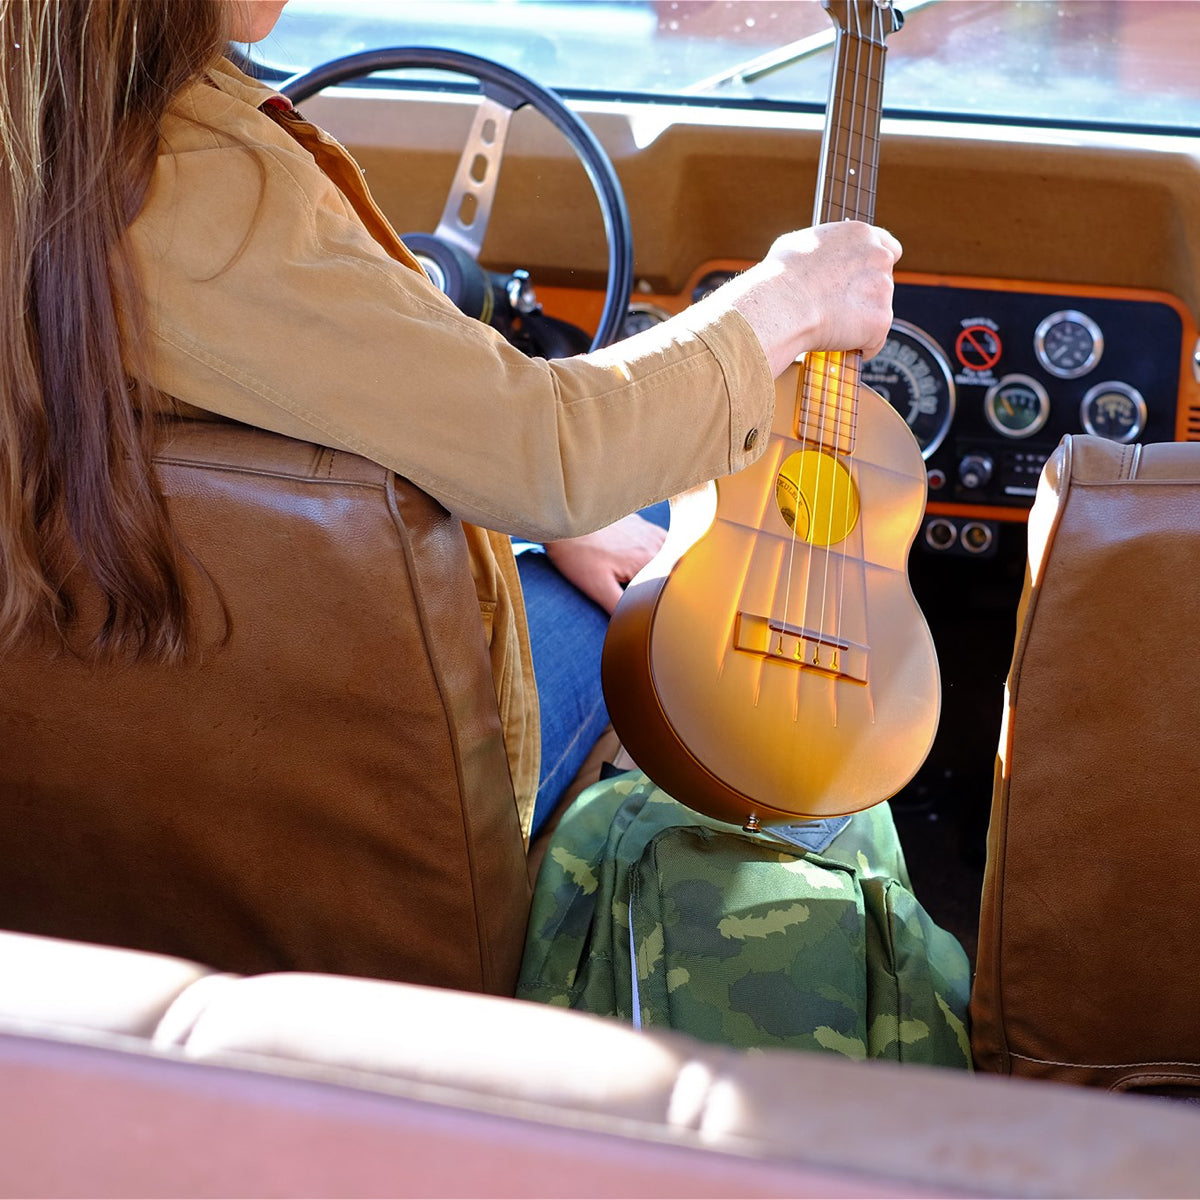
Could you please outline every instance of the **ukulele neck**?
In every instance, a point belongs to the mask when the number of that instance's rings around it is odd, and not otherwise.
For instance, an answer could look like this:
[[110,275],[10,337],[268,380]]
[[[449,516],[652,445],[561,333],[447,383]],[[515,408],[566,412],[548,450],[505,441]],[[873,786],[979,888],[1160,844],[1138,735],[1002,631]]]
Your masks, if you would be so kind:
[[[871,0],[828,0],[826,5],[835,24],[835,55],[813,217],[817,224],[848,219],[870,222],[874,218],[886,37],[894,19],[893,11]],[[797,402],[797,435],[801,441],[844,456],[853,453],[857,420],[857,394],[862,362],[861,351],[809,353]]]
[[882,91],[886,51],[885,32],[885,11],[872,0],[851,0],[838,6],[829,5],[835,22],[835,66],[832,74],[813,220],[818,223],[850,219],[870,222],[874,217],[878,168]]
[[798,395],[796,437],[802,442],[825,451],[847,456],[853,454],[857,421],[857,395],[862,363],[861,351],[846,352],[810,352],[806,357]]

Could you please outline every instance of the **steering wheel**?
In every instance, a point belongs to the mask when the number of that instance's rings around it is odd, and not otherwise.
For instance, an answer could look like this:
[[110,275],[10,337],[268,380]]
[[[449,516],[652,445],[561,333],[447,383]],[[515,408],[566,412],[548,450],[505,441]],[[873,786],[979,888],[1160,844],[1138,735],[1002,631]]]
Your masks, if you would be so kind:
[[[528,104],[550,121],[566,138],[584,167],[599,203],[607,237],[608,263],[606,294],[600,320],[590,348],[595,350],[615,340],[624,322],[632,286],[633,258],[629,216],[621,185],[610,159],[591,130],[550,91],[520,73],[481,57],[448,49],[424,47],[399,47],[366,51],[338,58],[292,78],[280,90],[296,105],[329,86],[381,70],[432,68],[465,75],[478,80],[484,94],[458,165],[442,216],[433,234],[405,234],[404,241],[455,304],[468,314],[489,322],[495,313],[495,285],[478,262],[489,220],[510,120],[514,112]],[[525,317],[533,316],[537,303],[524,275],[516,271],[503,290],[510,309]]]

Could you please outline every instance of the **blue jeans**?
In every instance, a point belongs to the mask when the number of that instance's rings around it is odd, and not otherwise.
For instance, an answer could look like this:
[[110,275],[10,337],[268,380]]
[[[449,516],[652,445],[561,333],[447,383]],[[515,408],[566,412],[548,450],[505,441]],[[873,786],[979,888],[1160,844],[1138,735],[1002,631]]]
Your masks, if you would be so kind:
[[[528,622],[541,717],[541,769],[532,828],[535,835],[581,767],[586,756],[609,723],[600,682],[600,661],[609,615],[562,576],[541,550],[527,550],[517,557]],[[667,502],[643,510],[641,515],[665,528],[670,514]]]

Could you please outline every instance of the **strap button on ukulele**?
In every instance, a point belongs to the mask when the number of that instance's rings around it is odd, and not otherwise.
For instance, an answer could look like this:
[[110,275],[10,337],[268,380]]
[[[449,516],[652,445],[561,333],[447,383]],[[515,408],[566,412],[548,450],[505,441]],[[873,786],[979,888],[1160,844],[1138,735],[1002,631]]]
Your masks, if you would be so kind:
[[[605,694],[613,724],[633,759],[660,787],[699,812],[751,828],[858,811],[893,796],[916,773],[931,747],[940,712],[940,685],[934,644],[907,579],[907,556],[923,515],[927,477],[919,448],[901,415],[860,381],[862,352],[811,353],[777,380],[776,418],[764,454],[751,468],[672,502],[671,530],[662,551],[630,585],[610,625],[603,663]],[[817,222],[873,218],[886,35],[899,27],[900,14],[885,0],[824,0],[836,27],[835,59],[814,217]]]

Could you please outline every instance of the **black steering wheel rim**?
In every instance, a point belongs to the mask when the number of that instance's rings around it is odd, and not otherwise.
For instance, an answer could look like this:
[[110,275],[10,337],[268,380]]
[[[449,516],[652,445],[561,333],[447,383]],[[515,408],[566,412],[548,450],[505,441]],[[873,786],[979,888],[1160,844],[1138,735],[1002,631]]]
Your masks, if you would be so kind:
[[465,75],[478,80],[485,96],[514,111],[528,104],[550,121],[569,142],[586,171],[601,209],[608,247],[608,272],[605,302],[590,349],[596,350],[617,339],[625,319],[633,282],[633,251],[629,214],[619,179],[611,160],[589,127],[565,106],[555,94],[528,77],[491,60],[460,51],[434,47],[390,47],[350,54],[320,65],[287,81],[279,90],[294,104],[299,104],[328,87],[378,71],[425,67]]

